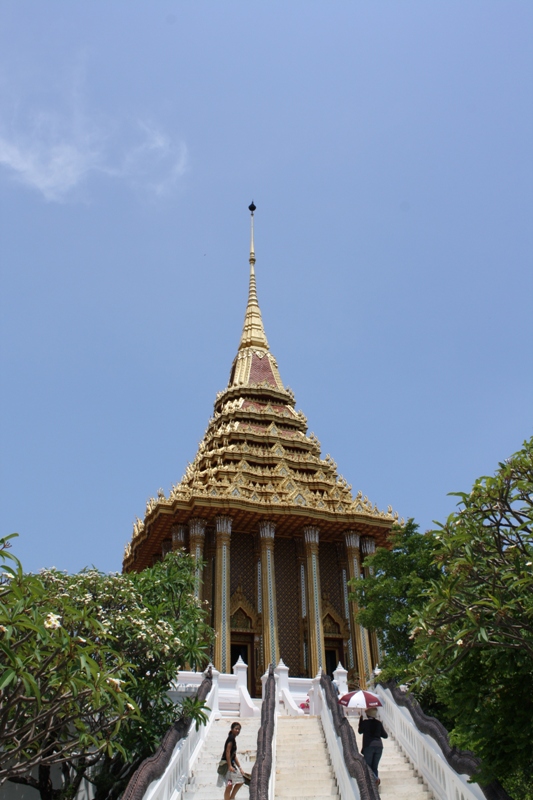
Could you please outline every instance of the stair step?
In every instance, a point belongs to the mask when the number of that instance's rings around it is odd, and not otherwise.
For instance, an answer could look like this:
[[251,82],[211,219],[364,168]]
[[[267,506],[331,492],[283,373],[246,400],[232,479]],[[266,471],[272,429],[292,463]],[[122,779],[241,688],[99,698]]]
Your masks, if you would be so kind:
[[306,772],[311,771],[313,772],[326,770],[330,773],[332,769],[328,758],[327,762],[319,763],[313,762],[302,764],[302,761],[294,760],[288,761],[276,759],[276,773],[287,770],[292,771],[297,770],[301,772],[303,766]]
[[326,797],[330,800],[333,797],[338,797],[338,790],[335,785],[330,788],[325,790],[321,788],[317,790],[317,794],[314,791],[310,792],[308,787],[303,788],[295,787],[278,787],[276,782],[275,793],[275,797],[292,798],[300,798],[305,797],[316,798],[317,796],[322,797]]
[[286,789],[301,789],[308,793],[312,791],[318,791],[321,793],[326,793],[336,786],[330,775],[324,778],[308,779],[302,779],[297,776],[291,777],[285,776],[280,778],[276,777],[276,791]]

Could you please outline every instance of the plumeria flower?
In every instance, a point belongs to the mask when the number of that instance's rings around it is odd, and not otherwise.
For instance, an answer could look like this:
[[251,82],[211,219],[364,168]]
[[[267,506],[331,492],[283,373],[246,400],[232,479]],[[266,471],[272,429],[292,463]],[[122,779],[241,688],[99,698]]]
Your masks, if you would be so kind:
[[61,616],[51,613],[50,612],[44,622],[44,626],[48,629],[57,629],[61,627]]
[[121,691],[121,685],[123,682],[122,680],[115,678],[110,677],[108,678],[107,679],[107,683],[112,686],[115,690],[120,691]]

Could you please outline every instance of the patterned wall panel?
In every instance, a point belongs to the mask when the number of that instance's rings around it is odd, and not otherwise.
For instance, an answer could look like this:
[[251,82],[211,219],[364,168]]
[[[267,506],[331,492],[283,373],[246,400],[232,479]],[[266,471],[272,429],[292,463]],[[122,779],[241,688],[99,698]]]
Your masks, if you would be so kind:
[[252,535],[239,532],[233,532],[231,536],[230,561],[230,570],[231,574],[230,589],[230,595],[231,597],[240,585],[244,594],[254,609],[257,609],[256,596],[256,573],[257,567],[254,552],[255,543]]
[[209,606],[209,621],[212,626],[214,623],[214,612],[212,607],[213,603],[214,581],[215,542],[214,533],[212,529],[206,532],[204,548],[204,559],[205,565],[203,573],[203,579],[202,598],[208,601]]
[[300,651],[300,626],[301,606],[296,548],[294,540],[276,537],[274,547],[278,626],[278,638],[281,658],[289,668],[289,674],[293,676],[298,675],[301,660]]
[[343,596],[342,575],[342,569],[338,562],[337,549],[335,543],[325,542],[320,542],[319,549],[320,575],[322,593],[327,595],[330,603],[342,618],[345,619],[345,613]]

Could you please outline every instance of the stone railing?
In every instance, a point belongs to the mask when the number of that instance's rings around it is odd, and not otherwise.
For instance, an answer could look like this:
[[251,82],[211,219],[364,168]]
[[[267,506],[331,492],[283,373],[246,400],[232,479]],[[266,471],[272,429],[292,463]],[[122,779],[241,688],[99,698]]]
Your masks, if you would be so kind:
[[437,800],[454,800],[459,797],[465,800],[513,800],[496,780],[483,786],[468,781],[479,771],[481,760],[470,751],[462,751],[450,745],[447,730],[438,720],[425,714],[415,698],[399,689],[394,682],[378,684],[375,690],[383,703],[382,714],[383,721],[410,760],[417,772],[427,784]]
[[277,718],[277,695],[276,680],[272,664],[270,665],[264,685],[263,700],[261,711],[261,725],[258,732],[256,761],[252,771],[249,794],[251,800],[273,800],[275,788],[275,738]]
[[[161,778],[169,765],[178,743],[185,738],[194,725],[189,718],[180,717],[168,730],[156,752],[151,756],[144,760],[131,778],[122,797],[122,800],[142,800],[153,783]],[[211,666],[209,667],[199,688],[197,694],[199,700],[206,700],[212,691],[213,679]]]
[[[327,740],[334,738],[328,735],[329,719],[325,718],[325,711],[331,720],[336,741],[328,741],[328,747],[334,766],[337,779],[343,798],[351,796],[365,800],[380,800],[376,782],[363,757],[358,750],[355,734],[351,725],[339,703],[337,694],[333,688],[331,680],[326,674],[322,673],[318,682],[325,708],[321,709],[321,717]],[[341,758],[336,764],[335,749],[339,751]],[[319,710],[314,702],[316,714]],[[343,785],[347,788],[342,792]],[[348,774],[344,773],[343,766]]]
[[[233,674],[226,674],[213,671],[218,677],[218,706],[220,711],[226,715],[245,717],[259,716],[260,712],[251,699],[247,686],[247,666],[240,657],[232,668]],[[178,703],[185,697],[195,695],[203,679],[202,673],[180,671],[176,680],[172,683],[168,695],[172,701]]]

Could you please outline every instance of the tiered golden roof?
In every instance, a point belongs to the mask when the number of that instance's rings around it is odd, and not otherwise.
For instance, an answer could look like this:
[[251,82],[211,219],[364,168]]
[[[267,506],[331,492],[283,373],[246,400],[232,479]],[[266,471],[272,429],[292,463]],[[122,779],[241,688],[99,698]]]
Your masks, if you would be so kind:
[[[249,293],[242,334],[227,388],[216,396],[214,411],[193,462],[189,464],[180,482],[173,486],[167,498],[160,488],[157,498],[148,499],[144,521],[136,519],[132,541],[125,546],[124,570],[143,568],[149,561],[149,554],[154,552],[170,534],[171,525],[199,515],[208,521],[221,513],[232,514],[235,530],[253,513],[276,520],[276,535],[290,536],[300,532],[302,525],[319,523],[322,538],[335,538],[345,529],[373,535],[377,542],[384,541],[392,523],[399,520],[389,505],[387,511],[380,510],[359,492],[353,498],[350,485],[337,472],[337,467],[330,455],[321,458],[320,442],[313,433],[307,433],[307,420],[302,411],[296,411],[294,393],[282,383],[276,360],[270,351],[263,325],[256,289],[253,214],[252,206]],[[153,547],[144,545],[148,537],[153,538]]]

